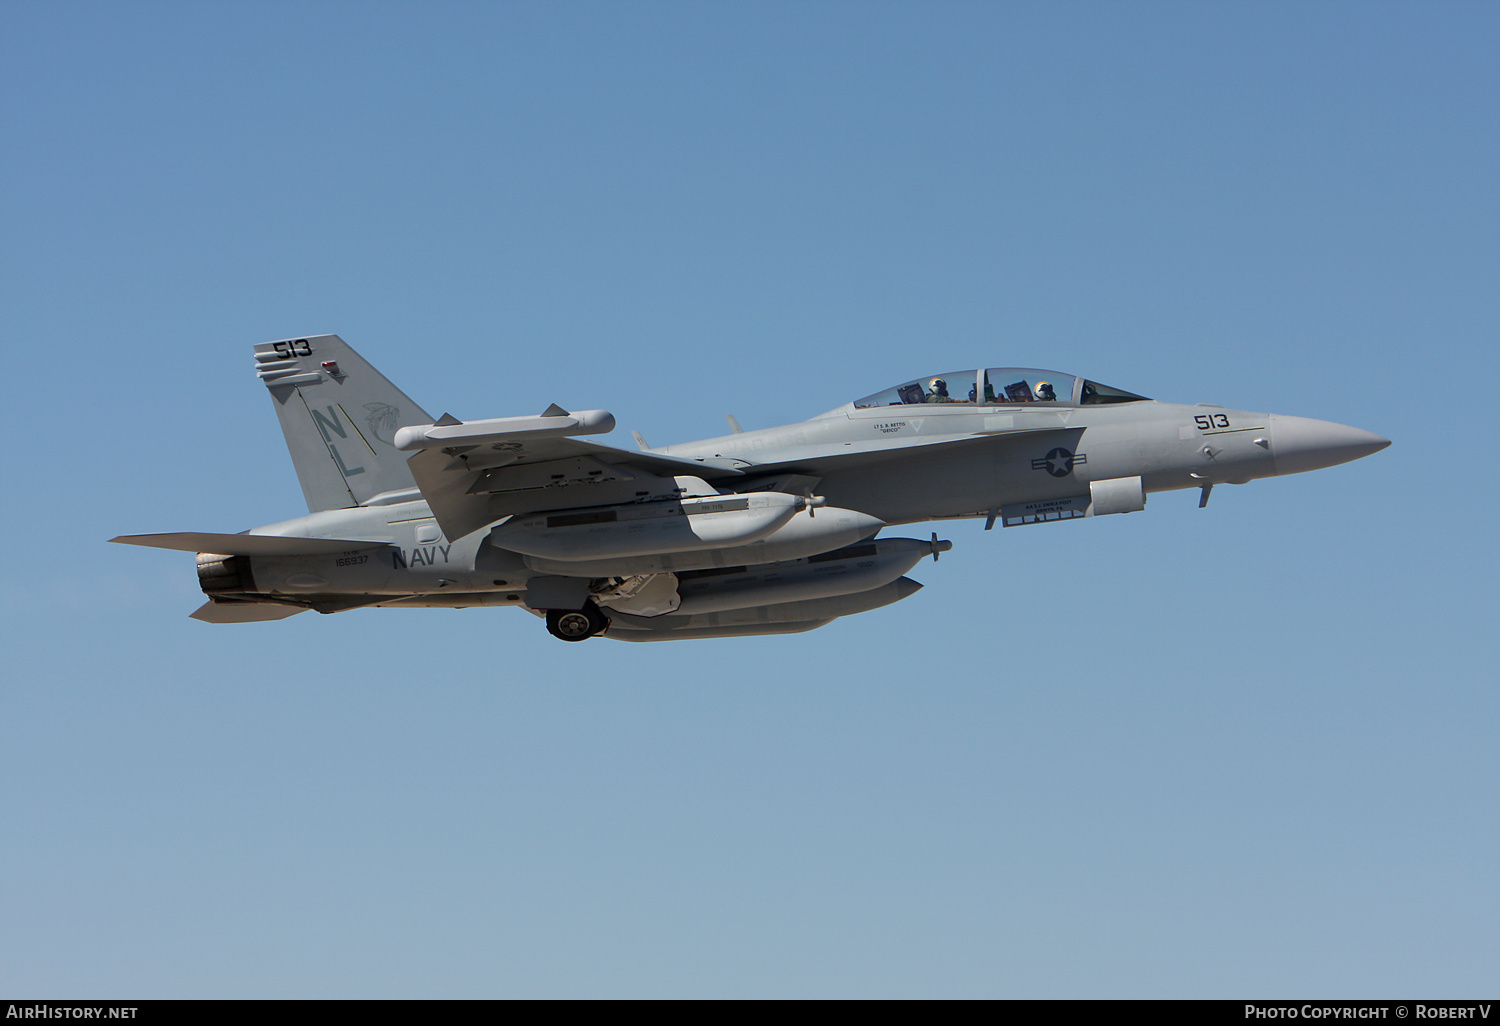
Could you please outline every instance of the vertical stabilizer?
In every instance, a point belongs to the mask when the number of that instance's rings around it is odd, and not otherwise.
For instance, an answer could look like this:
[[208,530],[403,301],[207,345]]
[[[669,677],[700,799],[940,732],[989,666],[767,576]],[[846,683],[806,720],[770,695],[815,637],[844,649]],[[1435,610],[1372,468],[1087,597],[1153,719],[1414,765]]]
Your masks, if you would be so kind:
[[335,334],[284,339],[254,346],[257,374],[268,387],[309,508],[313,512],[362,504],[381,493],[417,487],[404,458],[393,446],[393,435],[400,426],[431,423],[432,418]]

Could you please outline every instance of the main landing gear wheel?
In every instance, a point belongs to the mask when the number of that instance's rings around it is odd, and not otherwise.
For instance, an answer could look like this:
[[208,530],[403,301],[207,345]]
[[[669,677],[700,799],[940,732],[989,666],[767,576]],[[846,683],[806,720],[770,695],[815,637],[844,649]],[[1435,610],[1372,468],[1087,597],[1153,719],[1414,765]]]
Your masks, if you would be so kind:
[[546,615],[547,630],[555,637],[565,641],[575,642],[586,640],[604,631],[609,625],[609,621],[597,607],[591,602],[584,610],[549,610]]

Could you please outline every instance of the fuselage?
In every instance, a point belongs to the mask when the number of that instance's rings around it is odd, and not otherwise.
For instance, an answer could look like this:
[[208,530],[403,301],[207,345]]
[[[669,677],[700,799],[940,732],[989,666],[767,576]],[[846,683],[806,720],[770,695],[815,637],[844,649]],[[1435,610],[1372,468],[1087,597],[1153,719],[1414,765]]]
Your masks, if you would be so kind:
[[256,345],[256,373],[269,392],[311,514],[236,535],[191,532],[117,537],[118,542],[198,552],[198,578],[210,601],[192,616],[221,624],[277,619],[309,609],[331,612],[368,606],[523,606],[545,618],[553,636],[575,642],[605,633],[632,641],[802,631],[910,596],[921,584],[902,575],[927,554],[936,558],[950,542],[881,535],[887,526],[974,517],[1005,527],[1139,511],[1151,492],[1199,488],[1203,505],[1215,485],[1316,469],[1356,459],[1390,444],[1378,435],[1329,422],[1210,406],[1165,403],[1081,377],[1033,368],[979,368],[909,380],[794,425],[733,434],[655,449],[624,450],[579,438],[611,431],[616,419],[605,410],[569,411],[555,404],[535,415],[461,421],[449,414],[435,420],[336,335],[316,335]]
[[[1246,481],[1336,465],[1384,448],[1389,441],[1366,431],[1316,419],[1143,400],[1118,405],[1080,406],[1034,403],[1007,407],[942,404],[857,408],[853,403],[798,424],[739,433],[658,450],[676,456],[741,460],[746,464],[796,462],[798,452],[823,452],[834,446],[873,448],[869,462],[824,476],[817,487],[832,505],[861,510],[890,524],[983,516],[1000,507],[1085,494],[1091,482],[1139,476],[1147,493]],[[928,448],[920,443],[980,435],[962,446]]]
[[[757,467],[795,468],[802,456],[848,450],[846,466],[816,478],[816,490],[832,506],[864,513],[890,525],[994,515],[1003,509],[1088,495],[1092,483],[1139,477],[1146,493],[1233,483],[1330,466],[1382,449],[1389,442],[1361,429],[1299,417],[1145,400],[1094,407],[1034,403],[1004,408],[951,404],[858,408],[852,403],[804,422],[659,448],[652,451],[741,469],[746,476],[741,491],[761,487]],[[263,591],[286,594],[447,595],[518,592],[535,572],[521,555],[490,544],[487,529],[454,540],[443,536],[424,500],[324,511],[260,528],[251,533],[297,537],[356,537],[388,542],[390,548],[378,554],[255,559],[255,580]]]

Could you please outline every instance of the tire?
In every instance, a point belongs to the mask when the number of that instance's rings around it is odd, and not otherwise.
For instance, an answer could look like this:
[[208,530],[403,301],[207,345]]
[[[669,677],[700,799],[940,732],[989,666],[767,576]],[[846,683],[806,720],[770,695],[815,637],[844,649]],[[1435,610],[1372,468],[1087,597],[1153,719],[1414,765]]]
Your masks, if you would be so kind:
[[576,642],[586,640],[594,634],[594,626],[592,620],[585,611],[563,610],[548,610],[546,618],[547,630],[555,637],[563,641]]
[[594,603],[590,602],[583,610],[548,610],[546,617],[547,630],[558,639],[571,642],[583,641],[608,629],[609,621]]

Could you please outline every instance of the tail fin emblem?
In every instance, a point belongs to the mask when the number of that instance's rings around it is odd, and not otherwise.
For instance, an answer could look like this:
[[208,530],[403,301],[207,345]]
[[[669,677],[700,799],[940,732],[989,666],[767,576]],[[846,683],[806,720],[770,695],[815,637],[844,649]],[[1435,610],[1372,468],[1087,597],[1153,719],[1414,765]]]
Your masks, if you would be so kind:
[[370,402],[363,405],[369,413],[365,420],[371,434],[386,445],[394,447],[393,436],[400,424],[400,408],[381,402]]

